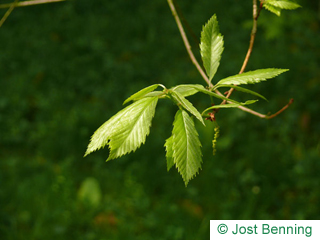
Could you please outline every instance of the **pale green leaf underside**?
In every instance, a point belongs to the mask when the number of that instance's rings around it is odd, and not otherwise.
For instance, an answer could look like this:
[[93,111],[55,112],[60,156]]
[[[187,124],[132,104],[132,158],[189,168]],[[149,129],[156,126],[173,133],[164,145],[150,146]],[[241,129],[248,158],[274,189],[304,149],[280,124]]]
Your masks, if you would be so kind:
[[285,1],[269,0],[264,2],[263,5],[266,9],[275,14],[278,16],[282,15],[281,14],[281,10],[284,9],[289,10],[293,10],[298,8],[301,7],[299,4],[289,1]]
[[213,109],[228,108],[238,108],[236,107],[247,105],[252,104],[258,101],[259,100],[249,100],[243,103],[237,104],[233,103],[229,104],[225,104],[212,106],[204,110],[202,114],[204,114],[204,113]]
[[117,131],[117,124],[120,120],[126,113],[126,112],[131,110],[139,102],[135,102],[117,113],[117,114],[113,116],[96,130],[94,134],[92,135],[91,139],[84,156],[86,156],[92,152],[104,147],[108,142],[114,131]]
[[195,86],[196,89],[200,92],[204,93],[213,97],[215,97],[219,99],[226,100],[226,101],[235,103],[240,104],[240,103],[232,99],[226,98],[225,96],[221,95],[218,94],[210,91],[206,89],[202,86],[201,87]]
[[114,159],[131,152],[136,150],[143,143],[145,143],[146,137],[149,133],[152,119],[155,113],[155,109],[157,104],[158,98],[156,97],[152,97],[148,98],[144,98],[133,103],[133,107],[128,109],[122,117],[117,124],[116,129],[110,138],[109,146],[110,150],[110,154],[108,160]]
[[153,91],[151,92],[150,92],[144,95],[143,97],[156,97],[157,96],[158,97],[165,94],[163,91]]
[[188,111],[193,115],[204,125],[206,125],[205,124],[200,113],[199,112],[192,104],[192,103],[182,96],[179,92],[173,91],[171,91],[171,95],[175,101]]
[[223,44],[224,44],[223,40],[223,36],[220,34],[219,29],[218,22],[215,14],[203,27],[201,34],[201,36],[200,51],[204,67],[209,78],[209,81],[211,81],[215,74],[218,68],[220,63],[221,55],[224,49]]
[[149,86],[145,88],[130,96],[130,97],[125,100],[123,104],[125,104],[130,101],[135,100],[136,100],[143,97],[147,94],[151,92],[156,89],[159,85],[160,84],[155,84],[150,86]]
[[166,140],[165,145],[166,151],[167,167],[167,171],[169,171],[174,164],[173,155],[173,136],[172,136]]
[[149,129],[151,125],[151,121],[154,115],[158,97],[148,97],[139,100],[126,107],[111,118],[95,131],[88,146],[85,156],[94,151],[104,147],[108,143],[111,151],[108,160],[116,158],[136,150],[141,144],[145,142],[146,137],[149,133]]
[[258,93],[254,91],[241,87],[234,85],[227,85],[221,84],[216,87],[218,88],[224,87],[229,88],[233,88],[237,90],[242,92],[249,93],[249,94],[257,96],[265,100],[268,100],[265,97]]
[[195,86],[202,87],[202,85],[198,84],[182,84],[184,85],[179,85],[172,88],[170,89],[172,90],[179,93],[184,97],[190,96],[195,94],[199,91],[198,90],[194,88]]
[[173,160],[186,185],[187,185],[190,180],[198,173],[201,168],[202,158],[201,148],[201,144],[196,130],[192,119],[185,110],[178,110],[175,116],[175,119],[173,125],[172,138],[173,154]]
[[221,80],[216,84],[216,86],[224,84],[224,85],[229,84],[241,85],[242,84],[251,84],[258,83],[277,76],[284,72],[288,71],[288,69],[280,69],[271,68],[267,69],[262,69],[248,72],[232,76],[229,77]]
[[282,15],[281,14],[281,9],[272,5],[268,4],[269,3],[264,3],[263,6],[264,8],[277,15],[278,16]]
[[263,4],[267,4],[275,7],[280,9],[293,10],[298,8],[301,7],[299,4],[293,2],[287,1],[283,1],[269,0],[271,1],[267,1]]

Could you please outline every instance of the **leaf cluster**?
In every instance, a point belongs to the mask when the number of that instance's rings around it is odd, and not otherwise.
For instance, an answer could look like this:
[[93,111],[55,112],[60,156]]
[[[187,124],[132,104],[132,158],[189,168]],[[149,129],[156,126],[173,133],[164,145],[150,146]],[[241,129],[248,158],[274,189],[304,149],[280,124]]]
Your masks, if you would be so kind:
[[[214,114],[217,109],[226,108],[234,108],[255,103],[256,99],[243,102],[239,102],[233,99],[228,98],[215,92],[220,88],[233,88],[241,92],[247,93],[266,100],[264,96],[251,90],[238,86],[239,85],[253,84],[273,78],[289,70],[285,69],[267,68],[247,72],[227,77],[220,80],[209,88],[199,84],[184,84],[168,88],[161,84],[154,84],[143,89],[134,94],[124,101],[124,104],[133,101],[133,103],[123,109],[112,117],[99,128],[94,133],[88,146],[85,156],[95,151],[108,145],[110,152],[107,161],[113,159],[117,158],[136,150],[144,143],[149,132],[156,108],[159,99],[168,99],[174,103],[178,108],[174,118],[173,124],[172,135],[166,140],[164,145],[166,150],[167,166],[167,170],[170,170],[174,165],[182,176],[185,185],[201,170],[202,160],[201,144],[198,133],[195,127],[194,118],[205,125],[204,119]],[[210,83],[211,83],[218,69],[224,47],[223,37],[220,32],[216,16],[214,15],[210,19],[203,27],[201,34],[200,52],[204,67]],[[197,93],[208,95],[209,97],[224,100],[226,104],[215,105],[207,108],[201,112],[186,98]],[[276,7],[282,9],[294,8],[294,4],[287,1],[265,1],[263,5]],[[215,152],[216,141],[219,133],[219,128],[216,122],[216,133],[212,144]],[[155,90],[161,86],[162,91]]]

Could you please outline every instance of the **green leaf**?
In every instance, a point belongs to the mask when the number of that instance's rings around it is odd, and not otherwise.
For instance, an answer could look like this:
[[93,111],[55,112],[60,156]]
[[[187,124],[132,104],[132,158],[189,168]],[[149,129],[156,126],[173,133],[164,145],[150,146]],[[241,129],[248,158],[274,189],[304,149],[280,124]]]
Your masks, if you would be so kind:
[[137,101],[130,105],[127,110],[123,116],[116,125],[115,129],[111,135],[109,145],[110,149],[110,153],[108,160],[114,159],[131,152],[136,150],[143,143],[145,143],[146,137],[149,133],[152,119],[155,113],[155,109],[157,104],[158,98],[156,97],[152,97],[148,98],[144,98]]
[[267,3],[263,3],[263,7],[273,13],[277,15],[278,16],[282,15],[281,14],[281,9],[272,5],[271,5]]
[[104,147],[109,141],[110,149],[110,155],[108,160],[113,159],[137,149],[141,144],[145,142],[146,137],[149,133],[149,128],[155,112],[155,109],[158,99],[157,97],[149,97],[138,100],[125,108],[112,117],[95,131],[88,146],[85,156],[96,150]]
[[144,94],[144,97],[158,97],[165,94],[163,91],[153,91],[149,93],[148,92],[145,96]]
[[188,111],[193,115],[204,125],[206,125],[205,124],[200,113],[199,112],[192,104],[191,102],[190,102],[185,98],[178,92],[172,90],[171,89],[170,94],[175,101]]
[[225,96],[221,95],[218,94],[210,91],[206,89],[202,86],[201,87],[195,86],[195,87],[198,91],[206,94],[217,98],[219,99],[226,100],[226,101],[235,103],[240,104],[240,103],[232,99],[226,98]]
[[173,155],[173,136],[172,136],[166,140],[165,144],[166,150],[167,166],[167,171],[169,171],[174,164]]
[[215,105],[208,108],[203,111],[202,114],[203,115],[204,113],[213,109],[228,108],[236,108],[240,106],[252,104],[258,101],[259,100],[249,100],[243,103],[235,104],[236,103],[229,104]]
[[157,88],[157,87],[161,85],[160,84],[156,84],[149,86],[143,89],[132,95],[124,101],[123,105],[130,101],[135,100],[136,100],[143,97],[147,94],[151,92]]
[[170,89],[172,90],[179,93],[184,97],[190,96],[195,94],[199,91],[193,87],[195,87],[195,86],[199,87],[203,87],[202,85],[198,84],[182,84],[184,85],[179,85],[172,88]]
[[271,4],[271,6],[281,9],[292,10],[302,7],[298,4],[290,1],[281,1],[272,0],[268,1],[265,1],[264,5],[265,4],[266,4],[270,6]]
[[218,85],[217,88],[225,87],[228,88],[233,88],[239,91],[251,94],[259,97],[267,101],[267,99],[265,97],[258,93],[254,91],[244,88],[234,85],[228,85],[220,84],[222,85]]
[[117,126],[120,121],[126,113],[128,111],[134,106],[138,104],[136,102],[120,111],[115,115],[111,117],[111,118],[98,128],[92,136],[89,144],[87,148],[86,152],[84,156],[86,156],[92,152],[104,147],[107,144],[111,137],[114,132],[117,131]]
[[280,69],[271,68],[267,69],[263,69],[257,70],[235,75],[221,80],[216,84],[216,88],[218,85],[222,85],[234,84],[238,85],[245,84],[251,84],[258,83],[267,79],[273,78],[279,75],[284,72],[288,71],[288,69]]
[[186,186],[191,179],[198,173],[201,168],[202,158],[201,148],[201,144],[198,135],[198,133],[195,128],[194,123],[192,119],[185,110],[178,110],[175,116],[174,125],[172,133],[173,137],[173,158],[179,173],[181,174]]
[[223,44],[224,44],[223,40],[223,36],[220,34],[219,29],[218,22],[215,14],[203,27],[201,34],[201,36],[200,51],[204,67],[209,78],[209,81],[211,81],[215,74],[218,68],[220,63],[221,55],[224,49]]

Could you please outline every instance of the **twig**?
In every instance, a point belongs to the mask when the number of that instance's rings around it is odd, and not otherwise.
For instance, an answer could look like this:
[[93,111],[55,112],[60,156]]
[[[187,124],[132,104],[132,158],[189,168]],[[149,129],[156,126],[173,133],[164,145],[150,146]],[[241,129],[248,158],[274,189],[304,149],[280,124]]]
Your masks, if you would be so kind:
[[15,0],[13,3],[9,4],[9,8],[4,15],[0,21],[0,27],[1,27],[11,13],[15,7],[15,3],[16,5],[19,0]]
[[[240,71],[239,74],[243,73],[248,63],[249,59],[250,58],[254,43],[257,30],[257,21],[259,17],[263,6],[263,2],[260,3],[259,9],[258,10],[257,0],[253,0],[253,25],[251,33],[250,42],[248,50],[244,61]],[[289,103],[286,105],[284,107],[274,114],[270,115],[270,116],[262,114],[258,117],[269,119],[276,117],[278,115],[288,108],[293,102],[293,99],[290,99]],[[229,98],[234,90],[234,88],[231,88],[226,96],[226,98]],[[225,99],[221,104],[225,104],[226,103]],[[241,109],[244,111],[247,111],[243,109]],[[253,114],[257,116],[259,115],[255,114]],[[239,107],[240,109],[242,108],[240,107]]]
[[64,0],[33,0],[29,1],[18,2],[18,4],[16,0],[14,3],[3,4],[0,5],[0,8],[6,8],[10,7],[14,4],[14,7],[20,7],[34,5],[49,3],[56,2],[66,1]]
[[[172,13],[176,21],[179,30],[188,53],[191,60],[203,78],[207,83],[209,85],[209,89],[213,87],[212,83],[211,83],[198,62],[195,57],[191,49],[191,47],[188,40],[183,27],[180,20],[172,0],[167,0]],[[286,109],[281,110],[275,114],[274,114],[270,116],[265,115],[243,106],[242,106],[237,107],[243,111],[247,112],[261,118],[265,118],[269,119],[275,115],[275,116],[279,114]],[[216,90],[214,91],[221,96],[224,96],[220,91]],[[254,15],[258,17],[260,15]],[[256,0],[253,1],[256,2]],[[258,13],[259,14],[260,10]]]
[[[258,11],[257,0],[253,0],[253,25],[251,33],[249,47],[247,53],[240,71],[239,74],[242,74],[244,71],[247,65],[251,55],[255,39],[257,30],[257,21],[260,14],[260,12],[262,8],[262,4],[261,3]],[[231,88],[228,92],[226,98],[229,98],[234,90],[234,88]],[[225,104],[226,103],[225,99],[222,103],[223,104]]]
[[185,18],[182,11],[181,10],[176,0],[173,0],[173,3],[177,12],[177,14],[181,20],[183,24],[191,36],[195,44],[199,47],[199,43],[200,45],[198,38],[192,29],[188,22]]
[[274,114],[264,117],[267,119],[270,119],[275,117],[281,113],[289,107],[294,101],[294,99],[290,99],[288,105],[287,103],[284,107]]
[[259,11],[257,5],[257,0],[253,0],[253,25],[251,33],[250,41],[248,50],[244,61],[240,71],[239,74],[243,73],[247,65],[252,52],[253,47],[256,35],[257,29],[257,21],[260,14],[262,8],[262,4],[260,4]]
[[180,32],[182,38],[187,51],[191,60],[196,67],[199,72],[210,88],[214,86],[212,84],[209,80],[207,76],[196,59],[191,49],[191,47],[186,35],[183,27],[174,5],[172,1],[173,0],[167,0],[172,13],[174,17]]

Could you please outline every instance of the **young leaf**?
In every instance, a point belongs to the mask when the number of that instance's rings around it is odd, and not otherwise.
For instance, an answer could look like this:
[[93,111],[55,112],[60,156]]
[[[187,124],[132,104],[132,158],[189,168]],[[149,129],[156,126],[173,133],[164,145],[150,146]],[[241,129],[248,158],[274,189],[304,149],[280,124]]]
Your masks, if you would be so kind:
[[291,10],[298,9],[296,8],[302,7],[298,4],[287,0],[266,0],[268,1],[264,1],[263,5],[266,9],[275,14],[278,16],[280,16],[281,12],[282,9]]
[[161,85],[158,84],[154,84],[154,85],[149,86],[143,89],[132,95],[124,101],[123,105],[130,101],[135,100],[136,100],[143,97],[147,94],[151,92],[157,88],[157,87]]
[[162,91],[153,91],[149,93],[148,93],[142,97],[155,97],[158,96],[156,97],[163,95],[164,95],[166,94]]
[[[87,149],[85,156],[86,156],[92,152],[104,147],[107,143],[112,144],[111,149],[115,157],[109,158],[110,159],[120,156],[131,151],[133,151],[143,143],[145,142],[146,135],[148,135],[152,117],[153,117],[158,98],[154,97],[155,98],[144,98],[133,103],[122,110],[112,117],[100,127],[96,130],[92,137]],[[118,146],[116,143],[119,138],[123,140],[122,145],[118,143]],[[119,151],[120,155],[114,154],[115,150]],[[140,125],[143,125],[140,129]]]
[[193,87],[195,87],[195,86],[199,87],[203,87],[202,85],[198,84],[182,84],[184,85],[179,85],[172,88],[170,89],[172,90],[179,93],[184,97],[190,96],[195,94],[199,91]]
[[224,49],[223,44],[224,44],[223,40],[223,36],[220,34],[219,29],[218,22],[215,14],[214,16],[212,16],[208,23],[204,25],[201,34],[201,36],[200,51],[204,67],[209,78],[209,81],[211,81],[215,74],[218,68],[220,63],[221,55]]
[[267,99],[265,97],[258,93],[248,89],[244,88],[234,85],[230,85],[220,84],[222,85],[218,85],[217,88],[225,87],[228,88],[233,88],[239,91],[251,94],[259,97],[267,101]]
[[268,69],[262,69],[248,72],[228,77],[219,81],[216,85],[216,87],[223,84],[226,85],[234,84],[238,85],[245,84],[251,84],[258,83],[267,79],[273,78],[279,75],[284,72],[288,71],[288,69],[280,69],[270,68]]
[[149,133],[152,119],[155,113],[155,109],[158,101],[158,97],[147,97],[149,98],[144,98],[137,101],[127,107],[125,112],[122,117],[118,121],[110,137],[109,148],[110,146],[110,153],[108,160],[114,159],[131,152],[136,150],[143,143],[145,143],[146,137]]
[[191,179],[196,175],[201,168],[202,158],[201,148],[201,144],[198,137],[198,133],[194,127],[194,123],[192,119],[185,110],[178,110],[175,116],[173,131],[172,130],[173,138],[173,158],[179,173],[181,174],[186,186]]
[[252,104],[258,101],[259,100],[249,100],[244,103],[234,104],[236,103],[228,104],[215,105],[208,108],[203,111],[202,114],[204,114],[204,113],[213,109],[226,108],[236,108],[240,106]]
[[197,87],[199,86],[194,86],[194,88],[195,88],[200,92],[204,93],[211,96],[215,97],[219,99],[226,100],[226,101],[235,103],[240,104],[240,103],[232,99],[226,98],[225,96],[219,95],[206,89],[203,86],[199,87],[201,86]]
[[277,15],[278,16],[282,15],[281,14],[281,9],[272,5],[271,5],[267,3],[263,3],[263,7],[273,13]]
[[125,114],[129,111],[136,105],[139,103],[137,102],[136,102],[120,111],[115,115],[98,128],[92,136],[89,144],[87,148],[86,152],[84,156],[86,156],[92,152],[104,147],[108,142],[116,129],[118,124]]
[[200,113],[199,112],[192,104],[191,102],[190,102],[185,98],[178,92],[174,91],[170,91],[170,93],[173,99],[179,104],[193,115],[204,125],[206,125],[205,124]]
[[166,140],[165,144],[166,150],[167,166],[167,171],[169,171],[174,164],[173,155],[173,136],[172,136]]
[[301,7],[299,4],[289,1],[282,1],[272,0],[268,0],[270,1],[265,1],[264,5],[265,4],[270,5],[275,7],[281,9],[293,10],[298,8]]

